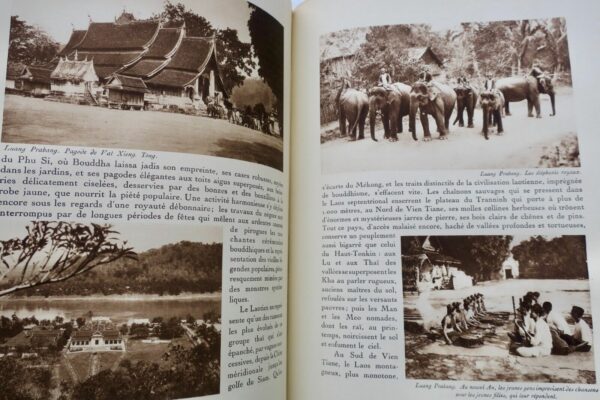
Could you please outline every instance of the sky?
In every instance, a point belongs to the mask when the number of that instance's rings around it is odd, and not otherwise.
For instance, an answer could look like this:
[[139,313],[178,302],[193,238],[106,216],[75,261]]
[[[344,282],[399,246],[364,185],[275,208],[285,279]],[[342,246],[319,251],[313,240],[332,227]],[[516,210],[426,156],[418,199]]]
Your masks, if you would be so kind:
[[[127,240],[129,246],[133,247],[135,252],[141,252],[168,244],[173,244],[182,241],[186,241],[208,243],[223,243],[222,227],[216,226],[204,226],[192,224],[175,223],[169,224],[149,224],[127,223],[112,223],[112,229],[118,232],[120,240]],[[27,221],[19,222],[0,224],[0,240],[5,240],[16,237],[23,238],[26,234],[26,229]]]
[[[120,15],[124,10],[134,14],[136,19],[144,19],[162,11],[165,0],[51,0],[52,7],[48,7],[49,0],[30,0],[26,1],[12,0],[11,15],[17,15],[31,25],[37,26],[48,33],[55,40],[63,44],[67,42],[73,29],[87,29],[90,20],[97,22],[110,22]],[[250,9],[247,2],[243,0],[173,0],[173,3],[183,3],[189,9],[206,18],[216,28],[230,28],[238,30],[238,36],[242,42],[250,43],[250,38],[247,24],[250,14]]]

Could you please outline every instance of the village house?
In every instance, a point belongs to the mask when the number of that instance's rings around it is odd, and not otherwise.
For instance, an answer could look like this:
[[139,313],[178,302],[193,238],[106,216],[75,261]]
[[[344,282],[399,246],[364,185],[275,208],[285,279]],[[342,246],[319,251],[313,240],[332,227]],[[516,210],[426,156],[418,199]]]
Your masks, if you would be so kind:
[[403,285],[405,291],[409,292],[414,291],[422,292],[439,289],[459,289],[473,286],[473,279],[461,269],[462,263],[458,260],[435,249],[431,244],[428,236],[421,246],[422,253],[413,255],[402,255],[402,263]]
[[144,95],[148,90],[146,85],[142,79],[137,77],[132,77],[118,74],[114,74],[108,81],[105,86],[106,91],[108,94],[108,107],[117,107],[125,109],[132,109],[141,110],[144,106]]
[[519,277],[519,262],[515,260],[511,254],[503,263],[500,273],[500,279],[511,279]]
[[93,317],[91,321],[72,333],[67,349],[71,352],[86,352],[109,351],[125,351],[125,345],[123,337],[117,328],[108,317]]
[[0,346],[4,351],[21,353],[33,351],[47,350],[52,347],[57,346],[59,340],[62,334],[62,330],[50,328],[47,329],[36,326],[32,328],[25,329],[13,337],[9,338]]
[[17,63],[13,63],[9,62],[7,66],[6,80],[5,87],[5,91],[9,93],[16,91],[20,89],[20,81],[19,79],[23,74],[25,67],[23,64]]
[[21,76],[18,79],[18,86],[22,91],[35,97],[44,97],[50,94],[51,88],[51,76],[52,70],[46,66],[26,66],[22,72]]
[[415,62],[420,62],[424,65],[434,78],[445,80],[442,60],[436,55],[430,47],[413,47],[405,50],[405,53],[408,59]]

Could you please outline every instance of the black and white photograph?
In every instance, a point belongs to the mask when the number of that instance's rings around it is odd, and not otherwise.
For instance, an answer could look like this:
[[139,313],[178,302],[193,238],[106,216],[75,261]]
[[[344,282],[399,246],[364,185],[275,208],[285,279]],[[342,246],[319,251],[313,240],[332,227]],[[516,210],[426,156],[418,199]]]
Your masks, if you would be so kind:
[[585,236],[515,236],[409,236],[401,238],[405,341],[406,377],[411,379],[596,384],[594,359],[593,328]]
[[102,399],[173,399],[218,394],[220,389],[222,258],[222,227],[173,225],[101,224],[59,221],[35,221],[28,223],[16,220],[0,225],[0,382],[3,399],[87,400]]
[[558,18],[502,21],[375,26],[338,31],[320,36],[320,131],[322,170],[324,174],[389,170],[536,168],[580,167],[566,19]]
[[11,143],[134,149],[198,154],[238,159],[283,170],[283,122],[284,27],[264,10],[243,0],[108,0],[104,1],[57,0],[49,8],[46,0],[13,0],[11,6],[10,27],[2,133],[1,142]]

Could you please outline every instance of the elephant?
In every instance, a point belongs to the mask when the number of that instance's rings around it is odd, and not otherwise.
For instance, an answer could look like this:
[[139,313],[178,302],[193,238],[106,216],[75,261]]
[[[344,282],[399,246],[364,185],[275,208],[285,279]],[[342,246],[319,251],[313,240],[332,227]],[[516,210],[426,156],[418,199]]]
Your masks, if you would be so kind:
[[381,116],[384,128],[384,138],[394,141],[398,141],[397,133],[403,133],[403,127],[402,121],[403,117],[409,115],[410,103],[410,94],[411,86],[399,82],[390,85],[387,87],[379,86],[372,88],[369,92],[369,114],[370,130],[372,139],[376,141],[375,134],[375,127],[377,111],[381,111]]
[[499,135],[503,133],[502,112],[505,102],[504,96],[500,90],[496,89],[495,84],[492,82],[490,86],[486,86],[485,90],[480,94],[480,102],[482,110],[483,122],[483,126],[482,131],[486,140],[489,140],[488,133],[490,124],[497,127],[497,132]]
[[[339,111],[339,124],[341,135],[346,137],[346,120],[348,123],[348,132],[352,135],[351,140],[364,139],[364,129],[369,107],[369,99],[366,93],[352,88],[348,80],[344,79],[341,87],[337,95],[336,100]],[[356,133],[358,127],[358,137]]]
[[416,115],[418,109],[420,112],[420,118],[424,133],[424,140],[427,141],[431,140],[431,135],[429,129],[428,115],[432,115],[436,122],[437,130],[440,134],[439,139],[447,139],[450,118],[456,103],[457,96],[453,89],[449,86],[435,81],[427,82],[421,80],[413,84],[410,95],[409,129],[412,134],[414,140],[417,140],[416,133]]
[[551,116],[556,115],[555,104],[555,93],[551,77],[545,74],[535,67],[529,75],[504,78],[500,79],[496,82],[496,88],[502,92],[505,100],[505,107],[506,115],[510,115],[509,103],[527,100],[528,110],[528,116],[533,118],[533,108],[535,107],[537,118],[541,118],[541,111],[539,97],[540,93],[548,94],[551,100],[552,110]]
[[456,118],[452,125],[454,125],[458,122],[460,127],[464,126],[463,114],[466,109],[468,121],[467,128],[474,128],[473,120],[474,112],[478,99],[478,91],[471,85],[468,82],[465,78],[459,78],[458,83],[454,88],[454,90],[457,96],[457,113]]

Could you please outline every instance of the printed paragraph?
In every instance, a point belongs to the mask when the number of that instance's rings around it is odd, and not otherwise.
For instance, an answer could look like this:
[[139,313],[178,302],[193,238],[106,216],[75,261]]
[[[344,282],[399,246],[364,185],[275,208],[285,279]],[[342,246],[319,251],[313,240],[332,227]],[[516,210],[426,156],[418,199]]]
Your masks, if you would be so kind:
[[227,367],[225,385],[229,391],[278,379],[284,372],[284,275],[284,188],[280,172],[261,167],[250,169],[219,168],[221,164],[205,157],[194,163],[174,162],[172,157],[148,152],[14,145],[2,145],[0,159],[0,217],[92,221],[103,223],[126,222],[143,222],[220,225],[226,234],[223,246],[224,267],[223,294],[224,309],[230,311],[223,314],[224,331],[223,346],[225,357],[221,364]]
[[323,222],[325,231],[340,234],[337,225],[346,225],[345,232],[368,238],[375,231],[388,230],[453,230],[470,229],[499,231],[521,229],[585,229],[582,181],[578,170],[526,170],[514,172],[481,172],[480,177],[457,179],[394,179],[390,181],[361,181],[323,185],[322,202],[324,210]]

